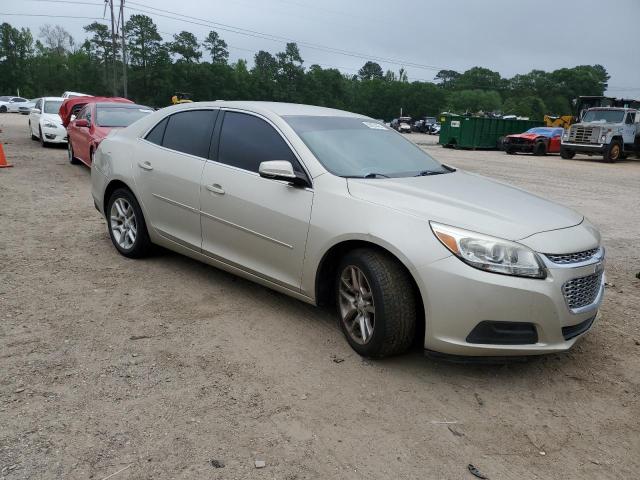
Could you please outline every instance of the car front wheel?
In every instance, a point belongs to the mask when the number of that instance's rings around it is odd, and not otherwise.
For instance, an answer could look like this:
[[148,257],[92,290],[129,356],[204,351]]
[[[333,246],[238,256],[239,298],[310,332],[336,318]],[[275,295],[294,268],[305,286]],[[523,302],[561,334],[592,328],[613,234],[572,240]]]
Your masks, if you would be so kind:
[[385,253],[370,249],[358,249],[350,252],[343,258],[338,268],[336,282],[337,303],[340,325],[347,340],[353,349],[362,356],[380,358],[405,352],[410,346],[413,340],[416,328],[416,300],[414,288],[408,273],[395,259]]
[[561,148],[560,154],[562,159],[570,159],[574,158],[575,154],[576,154],[575,151],[569,149],[563,148]]
[[68,149],[68,159],[71,164],[79,164],[80,162],[75,156],[73,148],[71,143],[69,139],[67,143]]
[[109,233],[113,244],[120,253],[125,256],[131,258],[141,258],[148,255],[151,249],[151,244],[142,211],[134,195],[128,189],[121,188],[114,190],[107,203],[106,213]]

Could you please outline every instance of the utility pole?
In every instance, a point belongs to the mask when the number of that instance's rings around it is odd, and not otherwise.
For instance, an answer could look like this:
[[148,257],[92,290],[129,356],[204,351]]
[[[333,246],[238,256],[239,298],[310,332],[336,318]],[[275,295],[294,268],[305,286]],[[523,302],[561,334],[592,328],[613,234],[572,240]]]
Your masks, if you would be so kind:
[[117,84],[116,86],[117,68],[116,62],[117,56],[116,31],[115,26],[115,20],[114,11],[113,0],[105,0],[105,3],[108,3],[110,7],[111,19],[111,31],[113,55],[113,97],[117,96]]
[[126,99],[128,97],[127,78],[127,61],[125,43],[125,29],[124,6],[125,0],[120,0],[121,35],[122,54],[123,70],[123,95]]

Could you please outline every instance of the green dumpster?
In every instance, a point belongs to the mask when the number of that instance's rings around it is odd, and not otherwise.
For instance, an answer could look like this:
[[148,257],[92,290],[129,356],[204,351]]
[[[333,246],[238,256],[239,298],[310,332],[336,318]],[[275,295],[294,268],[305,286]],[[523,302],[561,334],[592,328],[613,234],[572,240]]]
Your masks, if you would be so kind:
[[439,116],[441,127],[438,143],[443,146],[460,148],[481,149],[494,149],[499,148],[499,140],[506,135],[521,133],[531,128],[543,126],[543,122],[526,120],[506,119],[465,116],[449,114],[444,114]]

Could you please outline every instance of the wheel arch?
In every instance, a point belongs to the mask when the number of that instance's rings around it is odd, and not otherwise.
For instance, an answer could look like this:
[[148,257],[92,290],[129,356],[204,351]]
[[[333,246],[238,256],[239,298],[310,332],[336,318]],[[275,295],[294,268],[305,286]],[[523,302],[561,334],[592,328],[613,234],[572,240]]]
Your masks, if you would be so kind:
[[393,251],[393,247],[389,245],[383,245],[384,242],[378,242],[374,239],[354,238],[350,239],[344,239],[334,244],[325,251],[316,269],[314,287],[316,305],[333,305],[335,299],[333,294],[335,286],[335,279],[340,259],[350,251],[361,248],[367,248],[381,252],[391,257],[405,270],[413,286],[417,304],[416,318],[417,322],[416,327],[415,339],[423,343],[425,332],[425,308],[422,290],[412,270],[410,263],[401,253]]
[[103,197],[103,208],[105,211],[105,217],[106,213],[107,205],[108,201],[113,192],[119,188],[124,188],[130,191],[133,196],[134,196],[140,205],[140,201],[132,188],[126,183],[122,180],[117,178],[109,181],[105,189]]

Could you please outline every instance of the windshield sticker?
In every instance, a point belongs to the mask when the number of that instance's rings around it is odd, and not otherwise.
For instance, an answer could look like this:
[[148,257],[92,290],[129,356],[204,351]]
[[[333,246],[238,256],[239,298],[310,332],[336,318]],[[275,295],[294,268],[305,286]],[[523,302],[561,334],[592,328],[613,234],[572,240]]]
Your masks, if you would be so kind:
[[382,130],[387,130],[387,128],[383,125],[378,123],[370,122],[362,122],[364,125],[371,129]]

